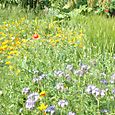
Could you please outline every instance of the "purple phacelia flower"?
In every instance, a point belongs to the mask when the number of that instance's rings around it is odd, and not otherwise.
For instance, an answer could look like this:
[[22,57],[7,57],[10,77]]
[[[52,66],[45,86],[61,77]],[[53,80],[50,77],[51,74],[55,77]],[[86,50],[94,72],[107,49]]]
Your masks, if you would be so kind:
[[99,96],[104,97],[105,96],[105,92],[107,91],[103,90],[100,90],[99,88],[95,88],[92,92],[92,94],[96,95],[94,96]]
[[35,106],[35,102],[30,99],[29,98],[26,102],[26,108],[30,110],[34,108]]
[[103,97],[105,96],[106,91],[104,90],[100,90],[100,96]]
[[39,81],[40,81],[48,76],[45,74],[43,74],[39,76]]
[[25,94],[29,94],[30,90],[30,88],[26,87],[22,89],[22,93]]
[[100,89],[98,88],[96,88],[92,90],[92,94],[96,95],[94,96],[99,96],[100,94]]
[[60,107],[64,107],[68,105],[68,101],[64,100],[60,100],[58,103],[58,104]]
[[101,80],[100,81],[100,82],[106,85],[109,83],[104,79],[103,79]]
[[115,80],[115,72],[111,77],[112,80]]
[[56,85],[56,89],[62,91],[64,90],[64,84],[63,83],[59,83]]
[[103,109],[99,112],[104,113],[108,113],[110,111],[106,109]]
[[68,74],[67,73],[64,77],[66,78],[66,80],[70,81],[71,79],[70,75]]
[[27,100],[30,100],[34,102],[37,102],[39,98],[39,94],[35,92],[35,93],[30,94],[27,98],[29,99]]
[[50,106],[44,111],[47,113],[51,113],[51,115],[55,112],[55,106]]
[[80,67],[80,71],[81,70],[85,72],[86,72],[91,68],[87,65],[82,64]]
[[113,84],[115,83],[115,81],[114,80],[110,80],[110,83]]
[[33,69],[33,73],[36,74],[40,73],[39,72],[37,69]]
[[112,91],[112,95],[113,93],[115,96],[115,89],[113,89]]
[[32,81],[35,83],[37,83],[46,77],[48,76],[44,74],[40,75],[39,77],[35,78],[34,77]]
[[47,74],[43,74],[38,77],[41,77],[42,79],[47,77]]
[[33,80],[33,83],[38,83],[39,79],[40,78],[33,78],[32,82]]
[[85,72],[81,70],[74,70],[74,75],[82,77],[83,75],[84,77]]
[[105,95],[106,90],[101,90],[95,86],[94,85],[90,85],[86,88],[86,92],[89,94],[93,94],[92,95],[104,97]]
[[67,90],[65,89],[67,88],[65,88],[63,83],[59,83],[56,85],[56,89],[62,92]]
[[54,75],[60,77],[64,76],[64,72],[60,70],[58,71],[54,71]]
[[93,85],[89,85],[86,89],[86,91],[88,94],[92,94],[92,91],[97,87]]

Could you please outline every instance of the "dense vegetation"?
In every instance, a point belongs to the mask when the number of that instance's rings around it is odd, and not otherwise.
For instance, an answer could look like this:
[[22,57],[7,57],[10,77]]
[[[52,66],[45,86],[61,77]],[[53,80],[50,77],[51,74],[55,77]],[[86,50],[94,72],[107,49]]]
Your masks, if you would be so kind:
[[[39,0],[40,6],[27,6],[32,4],[29,1],[28,5],[25,5],[24,0],[0,0],[1,5],[0,16],[0,78],[0,115],[55,115],[114,115],[115,113],[115,22],[115,17],[109,17],[108,11],[98,12],[95,13],[96,8],[92,7],[92,8],[88,6],[86,1],[79,1],[79,7],[75,0],[71,1],[50,0],[48,1]],[[75,5],[67,5],[71,2],[71,3]],[[101,9],[103,7],[97,7]]]

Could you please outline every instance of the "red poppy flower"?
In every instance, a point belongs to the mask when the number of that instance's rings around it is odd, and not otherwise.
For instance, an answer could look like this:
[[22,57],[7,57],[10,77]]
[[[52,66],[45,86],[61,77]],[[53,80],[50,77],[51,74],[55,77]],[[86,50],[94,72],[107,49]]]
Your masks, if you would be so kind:
[[38,39],[39,37],[39,35],[38,34],[34,34],[32,38],[34,39]]
[[104,12],[107,13],[109,12],[109,9],[105,9]]

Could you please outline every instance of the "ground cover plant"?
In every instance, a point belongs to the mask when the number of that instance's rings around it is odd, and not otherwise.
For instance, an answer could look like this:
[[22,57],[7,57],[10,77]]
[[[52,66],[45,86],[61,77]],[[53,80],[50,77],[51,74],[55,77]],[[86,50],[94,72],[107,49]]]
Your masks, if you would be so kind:
[[87,16],[70,14],[70,18],[64,19],[58,19],[50,13],[46,15],[42,14],[25,13],[25,11],[16,9],[11,11],[5,10],[0,10],[0,73],[1,77],[0,84],[0,115],[46,115],[50,114],[61,115],[114,115],[115,113],[115,27],[114,18],[107,18],[103,16],[91,15]]

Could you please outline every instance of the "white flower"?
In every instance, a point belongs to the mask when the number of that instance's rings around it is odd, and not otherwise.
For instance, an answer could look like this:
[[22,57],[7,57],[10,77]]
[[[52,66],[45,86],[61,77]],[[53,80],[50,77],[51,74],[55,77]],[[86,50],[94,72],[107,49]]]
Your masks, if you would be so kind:
[[56,85],[56,89],[60,91],[64,91],[65,87],[64,89],[64,84],[63,83],[59,83]]
[[105,92],[105,90],[101,90],[100,93],[101,97],[104,97],[105,95],[106,90]]
[[68,102],[65,100],[60,100],[58,103],[59,106],[63,108],[64,107],[68,105]]

